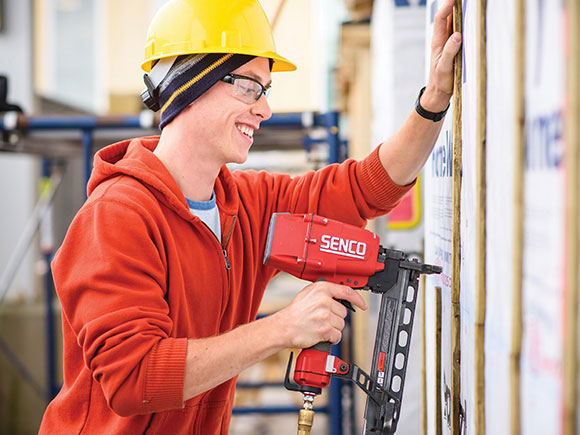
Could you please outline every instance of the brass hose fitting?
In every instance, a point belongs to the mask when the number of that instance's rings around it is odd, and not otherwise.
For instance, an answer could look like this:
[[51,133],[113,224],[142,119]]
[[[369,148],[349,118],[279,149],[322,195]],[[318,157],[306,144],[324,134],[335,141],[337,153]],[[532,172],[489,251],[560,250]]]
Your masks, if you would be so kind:
[[314,395],[305,393],[303,395],[303,409],[299,410],[298,423],[298,435],[309,435],[313,424],[314,414],[313,407]]
[[314,411],[311,409],[302,409],[299,411],[298,422],[298,435],[306,435],[310,434],[313,423],[314,415]]

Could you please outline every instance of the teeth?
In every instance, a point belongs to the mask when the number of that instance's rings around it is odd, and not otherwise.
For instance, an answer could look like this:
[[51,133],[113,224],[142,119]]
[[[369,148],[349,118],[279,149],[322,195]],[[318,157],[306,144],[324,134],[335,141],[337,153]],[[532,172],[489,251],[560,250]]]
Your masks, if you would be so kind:
[[254,130],[250,128],[245,125],[237,125],[237,127],[240,131],[246,135],[251,138],[253,137]]

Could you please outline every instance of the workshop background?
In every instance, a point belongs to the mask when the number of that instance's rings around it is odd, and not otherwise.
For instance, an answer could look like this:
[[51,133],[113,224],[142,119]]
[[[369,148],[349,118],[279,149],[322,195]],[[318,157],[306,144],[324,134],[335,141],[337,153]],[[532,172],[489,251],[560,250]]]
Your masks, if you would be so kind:
[[[578,362],[578,332],[580,79],[580,2],[576,0],[456,0],[454,27],[464,34],[463,50],[456,60],[456,88],[441,135],[416,187],[389,217],[368,223],[385,244],[443,267],[443,274],[426,278],[419,292],[398,434],[576,434],[580,425]],[[44,409],[62,381],[60,313],[47,266],[85,196],[85,183],[95,149],[127,137],[155,134],[157,119],[144,110],[139,95],[143,88],[140,66],[148,22],[165,0],[0,0],[0,163],[0,434],[36,434]],[[441,2],[436,0],[260,0],[272,24],[278,51],[298,65],[297,72],[276,74],[269,101],[276,116],[255,135],[255,144],[245,167],[298,173],[349,157],[360,158],[393,133],[409,113],[427,77],[433,17]],[[301,395],[281,387],[289,352],[282,352],[241,374],[230,434],[294,434]],[[313,425],[312,434],[349,434],[362,432],[365,396],[357,389],[333,379],[333,392],[325,391]],[[378,308],[376,296],[368,295],[372,309],[354,314],[340,347],[344,359],[369,370]],[[304,283],[283,274],[272,282],[261,309],[265,315],[288,303]]]

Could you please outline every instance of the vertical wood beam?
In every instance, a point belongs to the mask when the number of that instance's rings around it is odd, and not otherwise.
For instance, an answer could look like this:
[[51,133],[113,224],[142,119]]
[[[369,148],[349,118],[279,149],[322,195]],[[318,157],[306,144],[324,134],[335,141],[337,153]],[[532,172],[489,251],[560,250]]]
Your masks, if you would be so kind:
[[476,223],[476,296],[474,365],[475,379],[475,430],[477,435],[485,435],[485,344],[486,286],[486,133],[487,111],[487,83],[486,18],[487,0],[479,0],[478,5],[476,32],[478,36],[477,45],[477,77],[476,90],[477,94],[476,125]]
[[565,160],[567,180],[566,219],[566,319],[566,327],[564,358],[564,382],[565,410],[564,433],[568,435],[573,435],[577,433],[576,417],[578,406],[578,296],[579,286],[579,199],[580,193],[579,182],[580,114],[580,3],[576,0],[567,0],[566,4],[568,24],[567,83],[568,110],[565,122],[566,128],[566,145]]
[[[462,82],[462,48],[455,57],[454,70],[453,115],[453,146],[452,201],[452,270],[451,303],[452,312],[451,327],[451,345],[452,351],[451,366],[451,427],[453,435],[461,433],[460,422],[460,368],[461,358],[460,335],[461,326],[460,317],[460,262],[461,258],[460,251],[460,226],[461,218],[460,211],[462,152],[461,148],[462,100],[461,86]],[[462,5],[461,0],[456,0],[453,13],[453,32],[462,32]]]
[[420,307],[421,327],[421,372],[421,420],[422,426],[421,433],[424,435],[428,435],[427,395],[427,372],[426,339],[427,341],[426,332],[426,302],[425,281],[425,277],[424,273],[421,277],[421,283],[422,295]]
[[442,358],[442,342],[441,338],[442,328],[442,290],[440,286],[436,286],[435,289],[435,435],[442,435],[442,402],[441,398],[442,390],[442,384],[441,380],[442,370],[441,364]]
[[521,431],[520,394],[520,364],[522,340],[522,304],[524,211],[524,169],[525,147],[525,112],[524,101],[525,79],[525,19],[526,15],[525,0],[515,0],[515,15],[514,72],[515,76],[514,85],[514,192],[513,241],[512,323],[510,362],[510,434],[515,435],[520,435]]

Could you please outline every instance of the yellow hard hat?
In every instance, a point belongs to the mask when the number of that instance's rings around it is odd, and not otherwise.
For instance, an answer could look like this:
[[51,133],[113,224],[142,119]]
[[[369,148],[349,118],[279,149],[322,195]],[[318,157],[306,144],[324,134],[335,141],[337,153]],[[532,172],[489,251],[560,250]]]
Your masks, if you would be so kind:
[[273,37],[269,22],[258,0],[170,0],[156,13],[149,27],[145,52],[145,58],[141,68],[146,72],[150,72],[154,61],[163,58],[184,55],[206,53],[234,53],[269,58],[273,60],[272,71],[292,71],[296,69],[295,65],[283,57],[277,54]]

